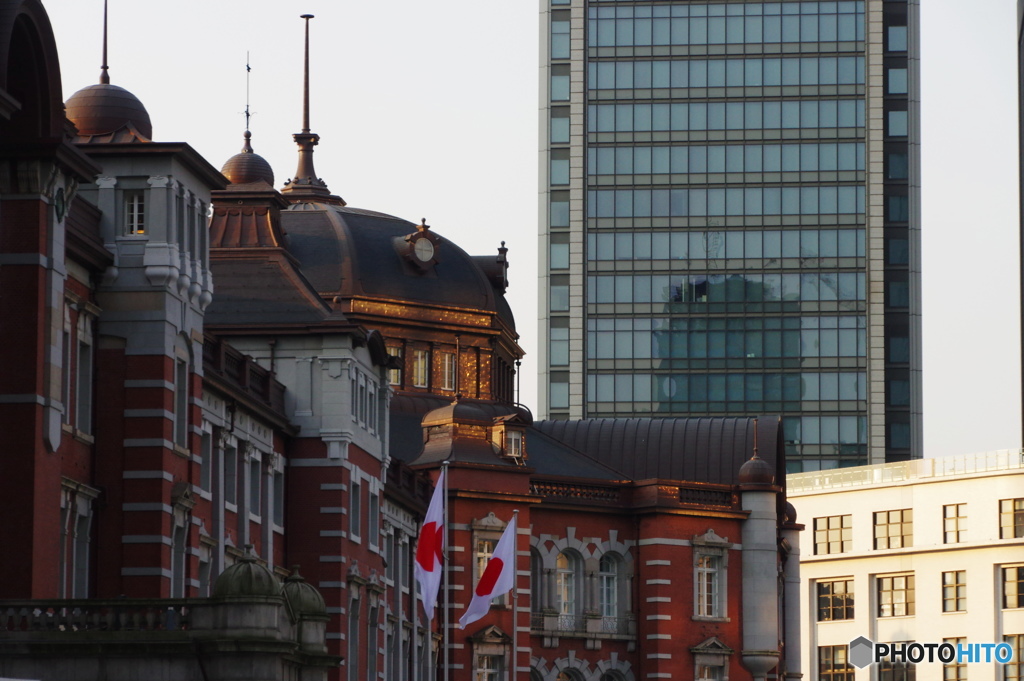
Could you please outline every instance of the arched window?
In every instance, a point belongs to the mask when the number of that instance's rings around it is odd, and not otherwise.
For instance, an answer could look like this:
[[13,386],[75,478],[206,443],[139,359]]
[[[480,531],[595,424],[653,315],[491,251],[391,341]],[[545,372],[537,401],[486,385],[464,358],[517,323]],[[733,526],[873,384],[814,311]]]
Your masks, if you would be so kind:
[[559,629],[565,631],[574,631],[582,629],[582,601],[580,592],[581,582],[580,574],[582,562],[574,552],[566,551],[560,553],[556,559],[556,601],[555,606],[559,614]]
[[583,675],[576,669],[567,668],[562,670],[557,677],[557,681],[584,681]]
[[603,673],[600,678],[600,681],[624,681],[623,675],[617,671],[614,670]]
[[543,681],[543,678],[540,672],[536,669],[530,669],[530,681]]

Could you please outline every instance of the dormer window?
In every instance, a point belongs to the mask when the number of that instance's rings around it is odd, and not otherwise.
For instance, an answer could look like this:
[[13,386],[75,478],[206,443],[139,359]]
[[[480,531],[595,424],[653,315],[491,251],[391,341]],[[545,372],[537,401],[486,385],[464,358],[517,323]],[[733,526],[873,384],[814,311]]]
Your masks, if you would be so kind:
[[145,228],[145,212],[144,195],[143,191],[133,191],[125,193],[125,220],[124,231],[125,235],[144,235],[146,231]]
[[527,425],[517,414],[509,414],[495,418],[491,436],[492,445],[494,452],[504,458],[511,459],[516,465],[525,466],[527,456],[525,434]]
[[518,430],[507,429],[505,435],[505,451],[507,456],[522,464],[524,459],[524,433]]

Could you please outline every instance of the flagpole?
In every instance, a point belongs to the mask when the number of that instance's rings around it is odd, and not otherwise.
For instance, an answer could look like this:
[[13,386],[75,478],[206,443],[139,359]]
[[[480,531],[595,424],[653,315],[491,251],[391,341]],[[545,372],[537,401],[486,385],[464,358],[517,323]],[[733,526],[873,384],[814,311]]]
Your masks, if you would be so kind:
[[448,462],[443,460],[441,467],[443,482],[443,517],[444,529],[443,533],[444,559],[442,566],[442,572],[444,599],[442,644],[443,648],[443,670],[442,681],[449,681],[449,619],[450,601],[448,564],[450,560],[449,541],[449,535],[448,531],[449,521],[448,477],[446,473]]
[[512,521],[515,529],[513,547],[513,593],[512,597],[513,603],[512,641],[513,645],[512,652],[512,662],[509,675],[509,681],[516,681],[517,677],[518,647],[518,533],[518,509],[514,509]]

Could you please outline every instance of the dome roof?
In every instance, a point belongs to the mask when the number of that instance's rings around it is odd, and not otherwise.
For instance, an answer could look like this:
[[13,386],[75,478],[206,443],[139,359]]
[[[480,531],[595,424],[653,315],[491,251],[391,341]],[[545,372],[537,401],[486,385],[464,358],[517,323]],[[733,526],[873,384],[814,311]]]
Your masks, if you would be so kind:
[[251,133],[247,130],[244,134],[245,141],[242,150],[227,160],[220,171],[233,184],[248,184],[260,181],[266,182],[270,186],[274,186],[274,173],[269,163],[262,157],[254,153],[250,143]]
[[222,572],[215,581],[212,596],[215,598],[280,596],[282,592],[281,584],[273,574],[265,567],[259,564],[254,556],[247,551],[236,563]]
[[326,605],[323,597],[318,590],[308,583],[298,572],[298,566],[295,566],[291,575],[286,578],[283,588],[284,594],[290,604],[295,615],[327,615]]
[[739,485],[772,485],[774,482],[774,472],[772,467],[768,462],[761,458],[755,453],[751,458],[740,467],[738,478]]
[[515,328],[510,308],[504,297],[504,288],[495,285],[476,261],[456,244],[431,231],[436,241],[436,265],[425,270],[418,269],[403,255],[408,248],[407,236],[417,233],[418,226],[400,218],[372,211],[316,201],[295,202],[281,213],[282,228],[288,236],[287,249],[299,262],[303,273],[317,291],[324,295],[377,297],[480,310],[495,314],[511,329]]
[[85,87],[73,94],[67,101],[65,105],[67,117],[72,121],[82,136],[99,135],[114,132],[130,124],[146,139],[152,139],[152,127],[148,112],[136,96],[119,86],[101,83]]

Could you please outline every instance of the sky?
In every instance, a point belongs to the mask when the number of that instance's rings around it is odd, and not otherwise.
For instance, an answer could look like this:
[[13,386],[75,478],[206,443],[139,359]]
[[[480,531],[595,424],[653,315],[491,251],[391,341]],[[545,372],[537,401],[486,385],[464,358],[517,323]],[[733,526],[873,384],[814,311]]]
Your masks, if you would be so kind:
[[[246,62],[253,148],[273,166],[278,188],[294,173],[297,157],[291,135],[301,128],[303,12],[317,16],[311,22],[311,127],[321,138],[314,157],[317,174],[351,206],[374,209],[416,222],[425,217],[432,229],[474,255],[494,253],[503,240],[510,250],[509,297],[526,354],[521,370],[521,402],[536,406],[537,291],[539,3],[535,0],[492,1],[462,0],[365,2],[252,0],[177,0],[173,3],[132,0],[110,0],[108,63],[112,82],[134,93],[150,112],[156,141],[186,141],[217,168],[241,148],[247,97]],[[921,6],[924,455],[934,457],[1021,447],[1021,429],[1016,4],[1010,0],[925,0]],[[65,99],[81,87],[98,82],[102,39],[102,0],[44,0],[57,39]]]

